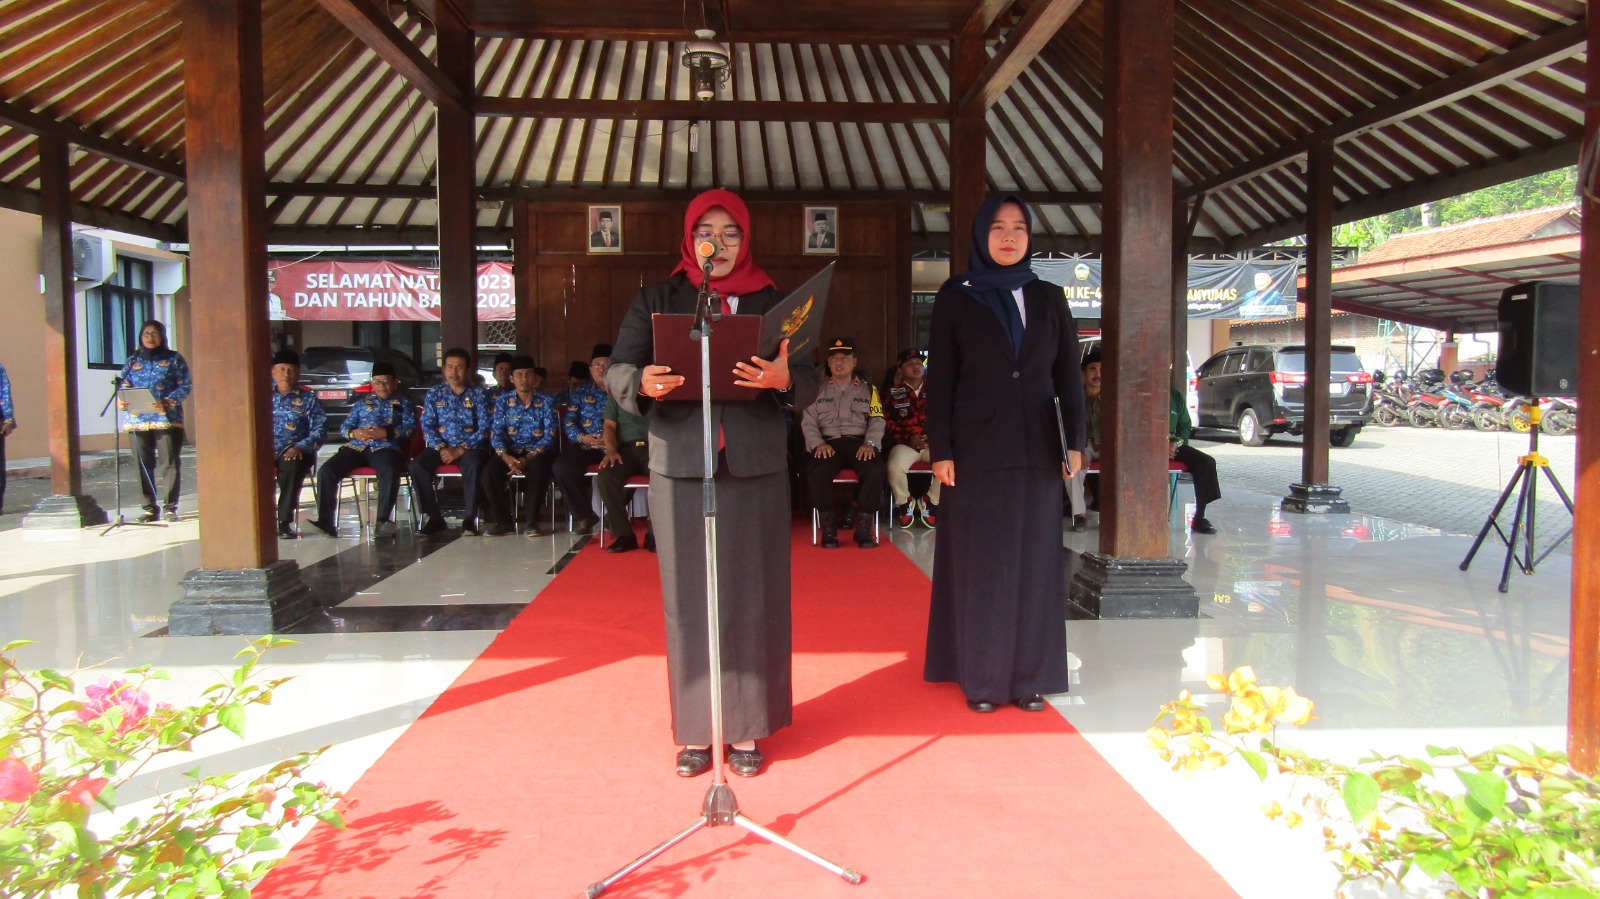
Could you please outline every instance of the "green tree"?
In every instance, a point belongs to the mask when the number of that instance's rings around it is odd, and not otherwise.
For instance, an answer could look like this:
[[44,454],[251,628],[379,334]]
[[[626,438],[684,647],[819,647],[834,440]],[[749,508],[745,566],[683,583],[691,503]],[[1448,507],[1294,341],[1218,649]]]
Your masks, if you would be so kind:
[[1364,250],[1377,246],[1392,236],[1421,228],[1454,224],[1526,210],[1567,204],[1575,201],[1577,178],[1576,167],[1569,167],[1504,183],[1420,206],[1403,209],[1337,226],[1334,230],[1334,243],[1338,246],[1354,246]]

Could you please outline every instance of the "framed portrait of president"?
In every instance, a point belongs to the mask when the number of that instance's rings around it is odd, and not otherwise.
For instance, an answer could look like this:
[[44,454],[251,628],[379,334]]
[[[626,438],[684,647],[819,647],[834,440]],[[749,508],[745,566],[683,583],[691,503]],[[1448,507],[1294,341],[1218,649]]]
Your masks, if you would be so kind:
[[623,253],[622,219],[621,206],[588,206],[588,252],[592,254]]
[[804,228],[803,253],[809,255],[838,255],[837,207],[804,207]]

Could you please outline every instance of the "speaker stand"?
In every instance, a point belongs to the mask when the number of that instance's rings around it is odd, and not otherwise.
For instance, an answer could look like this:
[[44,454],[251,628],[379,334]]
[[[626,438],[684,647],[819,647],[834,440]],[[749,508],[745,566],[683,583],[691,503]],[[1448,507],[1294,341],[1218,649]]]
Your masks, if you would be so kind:
[[[1498,590],[1506,594],[1513,562],[1525,574],[1533,574],[1539,564],[1573,533],[1571,525],[1543,551],[1536,556],[1537,472],[1542,471],[1571,514],[1573,510],[1573,502],[1549,466],[1548,459],[1538,453],[1538,438],[1541,427],[1542,415],[1537,398],[1530,398],[1530,446],[1528,454],[1519,458],[1519,466],[1507,484],[1459,568],[1465,572],[1492,528],[1507,546]],[[1516,507],[1509,536],[1499,525],[1498,518],[1514,491],[1518,491]],[[1518,555],[1519,532],[1523,538],[1522,553]]]

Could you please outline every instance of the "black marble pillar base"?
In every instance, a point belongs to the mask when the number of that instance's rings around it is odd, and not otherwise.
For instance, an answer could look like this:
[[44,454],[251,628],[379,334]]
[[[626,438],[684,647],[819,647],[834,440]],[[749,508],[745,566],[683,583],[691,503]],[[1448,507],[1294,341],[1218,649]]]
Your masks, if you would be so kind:
[[88,495],[54,494],[40,500],[22,520],[21,526],[26,529],[78,529],[106,524],[109,517],[93,497]]
[[1099,553],[1080,554],[1077,569],[1070,583],[1066,617],[1073,619],[1121,620],[1131,619],[1198,618],[1199,601],[1194,589],[1183,577],[1188,565],[1181,559],[1168,558],[1146,559],[1109,557]]
[[228,634],[260,635],[281,632],[313,614],[318,608],[301,576],[298,563],[281,559],[261,569],[198,569],[190,571],[183,579],[184,597],[169,608],[168,634],[172,636],[198,636]]
[[1348,503],[1341,499],[1342,488],[1328,484],[1309,484],[1295,483],[1291,485],[1291,494],[1282,500],[1280,507],[1283,511],[1316,514],[1334,513],[1339,514],[1348,514],[1350,510]]

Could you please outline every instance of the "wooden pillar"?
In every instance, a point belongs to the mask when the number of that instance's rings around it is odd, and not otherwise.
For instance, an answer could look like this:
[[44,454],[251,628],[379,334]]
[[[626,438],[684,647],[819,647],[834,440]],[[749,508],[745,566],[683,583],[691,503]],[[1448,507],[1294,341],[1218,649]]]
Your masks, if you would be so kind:
[[518,352],[534,356],[537,362],[552,372],[556,370],[549,360],[540,359],[540,342],[535,265],[538,250],[536,230],[533,221],[533,205],[525,200],[516,198],[513,202],[512,230],[513,258],[513,284],[516,321],[516,341]]
[[460,110],[448,102],[437,105],[437,176],[442,340],[445,348],[463,347],[476,357],[477,338],[475,224],[475,161],[474,118],[470,105],[474,87],[473,76],[474,61],[472,32],[452,14],[439,16],[437,30],[439,66],[444,75],[460,89],[469,107]]
[[987,61],[985,46],[987,23],[982,16],[974,16],[952,42],[951,92],[952,102],[951,137],[949,164],[951,177],[950,231],[951,275],[966,271],[971,249],[972,222],[985,197],[987,189],[987,133],[986,110],[978,103],[964,110],[959,105],[981,73]]
[[[1575,767],[1591,776],[1600,775],[1600,415],[1579,416],[1577,440],[1575,507],[1572,551],[1573,569],[1572,577],[1569,679],[1568,756]],[[1600,253],[1580,253],[1579,369],[1578,391],[1580,404],[1600,409],[1600,362],[1594,355],[1600,348]],[[1600,53],[1590,52],[1587,61],[1584,159],[1591,159],[1594,142],[1600,134]],[[1582,237],[1588,247],[1600,247],[1600,203],[1585,195],[1582,204]],[[1600,48],[1600,17],[1590,17],[1587,26],[1590,46]],[[1589,173],[1579,172],[1581,184]]]
[[1172,355],[1174,244],[1173,122],[1174,0],[1122,0],[1106,5],[1104,45],[1106,96],[1103,189],[1104,246],[1102,336],[1104,384],[1100,423],[1100,552],[1085,554],[1070,591],[1069,614],[1100,618],[1198,617],[1198,598],[1183,577],[1184,560],[1169,558],[1168,505],[1153,498],[1166,496],[1170,381],[1165,363]]
[[48,442],[51,461],[51,495],[42,500],[22,521],[25,528],[71,528],[103,523],[107,518],[94,499],[83,495],[79,446],[76,321],[72,244],[69,145],[59,137],[39,136],[40,169],[41,264],[45,285],[45,350]]
[[1325,140],[1311,146],[1306,174],[1307,194],[1305,324],[1305,351],[1304,426],[1301,482],[1290,485],[1291,493],[1280,506],[1293,512],[1349,512],[1348,504],[1339,497],[1340,489],[1329,484],[1330,412],[1329,385],[1331,370],[1331,298],[1332,284],[1333,176],[1337,152],[1334,143]]
[[46,382],[52,494],[80,494],[82,490],[79,444],[74,279],[72,252],[69,146],[64,140],[53,137],[39,137],[42,235],[41,260],[45,283],[46,351]]
[[295,563],[277,560],[270,402],[270,328],[267,320],[261,7],[259,3],[216,3],[211,0],[182,0],[186,126],[189,268],[194,350],[191,356],[198,496],[203,523],[200,536],[201,568],[184,577],[185,597],[171,608],[168,630],[175,635],[219,633],[261,633],[291,624],[313,610]]

